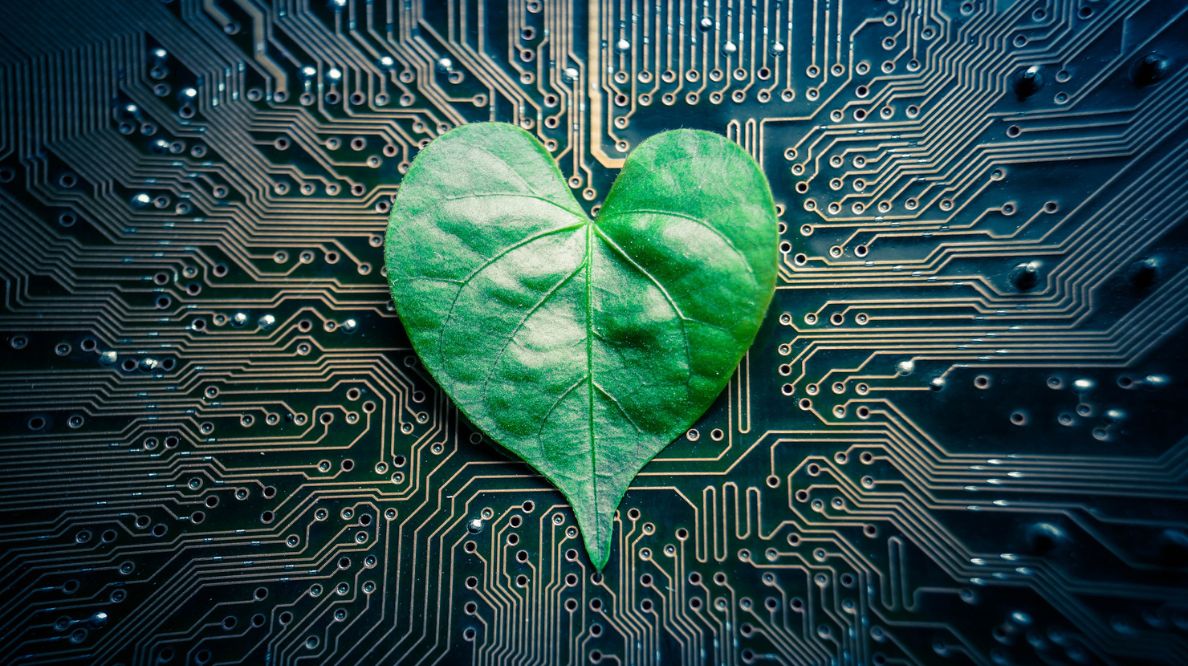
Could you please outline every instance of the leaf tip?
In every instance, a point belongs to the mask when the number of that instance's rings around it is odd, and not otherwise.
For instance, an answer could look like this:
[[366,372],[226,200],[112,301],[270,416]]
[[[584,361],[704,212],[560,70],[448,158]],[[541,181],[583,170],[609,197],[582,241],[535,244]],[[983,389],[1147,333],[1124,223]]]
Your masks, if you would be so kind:
[[603,538],[586,538],[586,547],[588,555],[595,570],[601,572],[605,567],[609,560],[612,539],[609,532]]
[[571,504],[577,515],[579,526],[589,559],[595,570],[601,572],[609,561],[613,541],[614,519],[614,512],[604,513],[596,513],[583,511],[581,506]]

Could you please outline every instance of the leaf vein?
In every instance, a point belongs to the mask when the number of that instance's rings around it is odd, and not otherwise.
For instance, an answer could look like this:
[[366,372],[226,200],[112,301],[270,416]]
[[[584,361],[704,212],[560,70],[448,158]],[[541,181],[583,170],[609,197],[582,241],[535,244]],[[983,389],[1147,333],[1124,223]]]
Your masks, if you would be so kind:
[[606,389],[596,382],[591,379],[591,385],[614,404],[618,410],[637,432],[642,435],[643,431],[639,426],[631,417],[618,399],[609,393]]
[[486,154],[505,167],[509,173],[522,183],[526,187],[529,192],[536,193],[531,183],[518,172],[515,167],[501,156],[489,149],[481,145],[471,143],[471,147],[475,150]]
[[606,234],[596,227],[594,227],[595,232],[618,254],[624,258],[627,262],[653,283],[662,294],[670,307],[676,315],[683,339],[686,365],[686,388],[691,384],[692,374],[692,360],[689,336],[686,326],[687,318],[660,281],[642,266],[625,250]]
[[529,199],[544,203],[557,208],[573,216],[584,215],[584,213],[579,212],[565,206],[553,200],[540,195],[517,192],[490,192],[486,193],[473,193],[441,198],[440,201],[444,202],[463,201],[475,199],[499,198],[501,197]]
[[542,457],[544,456],[544,448],[540,438],[546,425],[551,415],[563,400],[583,383],[590,378],[588,374],[580,378],[563,391],[554,401],[546,412],[542,417],[540,427],[537,432],[536,438]]
[[521,318],[513,329],[507,334],[506,339],[502,346],[491,362],[489,369],[481,387],[483,402],[487,400],[489,387],[495,371],[507,350],[519,332],[532,316],[551,299],[553,295],[581,271],[587,262],[582,263],[551,287],[541,297]]
[[[588,223],[586,230],[586,254],[585,258],[586,270],[586,339],[588,389],[588,436],[590,455],[592,494],[596,511],[598,506],[598,485],[597,462],[594,423],[594,411],[593,346],[593,338],[591,334],[594,330],[593,317],[593,235],[597,229],[593,223]],[[603,535],[601,524],[596,515],[595,522],[596,537],[600,543]]]
[[442,321],[438,338],[438,351],[443,367],[446,363],[444,343],[445,335],[453,319],[458,301],[465,288],[481,273],[513,251],[545,237],[579,228],[582,224],[576,224],[544,231],[512,244],[505,248],[482,264],[463,279],[451,302],[450,307]]
[[673,211],[666,211],[658,209],[630,209],[621,211],[614,211],[602,218],[603,219],[630,215],[649,214],[676,218],[691,222],[706,229],[712,233],[737,255],[753,280],[757,280],[754,270],[744,253],[740,251],[730,238],[721,231],[700,218],[690,215]]

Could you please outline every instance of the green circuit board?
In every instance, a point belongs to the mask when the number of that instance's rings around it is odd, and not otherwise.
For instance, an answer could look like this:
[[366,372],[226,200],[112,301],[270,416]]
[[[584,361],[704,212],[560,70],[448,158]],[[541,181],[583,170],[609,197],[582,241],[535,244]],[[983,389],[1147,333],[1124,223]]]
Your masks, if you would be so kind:
[[[1188,3],[1178,0],[234,0],[0,1],[0,664],[34,664],[1184,664],[1188,659]],[[751,153],[769,178],[781,226],[776,295],[756,341],[713,408],[636,477],[619,510],[607,568],[593,571],[569,506],[555,489],[468,424],[420,364],[391,302],[383,263],[384,228],[403,173],[428,141],[465,122],[514,122],[544,143],[587,212],[594,215],[628,153],[649,136],[682,126],[721,133]]]

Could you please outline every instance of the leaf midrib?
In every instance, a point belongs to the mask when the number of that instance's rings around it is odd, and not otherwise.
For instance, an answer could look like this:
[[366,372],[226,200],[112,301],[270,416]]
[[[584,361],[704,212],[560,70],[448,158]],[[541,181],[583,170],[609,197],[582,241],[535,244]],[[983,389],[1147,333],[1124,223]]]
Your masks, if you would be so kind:
[[[587,364],[588,408],[587,416],[588,424],[588,436],[591,471],[592,495],[596,512],[599,505],[598,486],[597,454],[594,430],[594,392],[593,359],[593,261],[592,245],[596,221],[586,216],[585,262],[586,266],[586,342]],[[602,539],[602,528],[601,521],[595,519],[595,534],[600,544]]]

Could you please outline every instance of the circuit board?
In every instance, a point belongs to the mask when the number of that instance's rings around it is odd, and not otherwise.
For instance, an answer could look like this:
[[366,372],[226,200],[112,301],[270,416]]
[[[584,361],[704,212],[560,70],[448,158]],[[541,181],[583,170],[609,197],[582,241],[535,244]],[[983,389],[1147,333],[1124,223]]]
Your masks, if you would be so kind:
[[[610,0],[591,4],[545,0],[181,0],[2,2],[0,33],[0,664],[1188,664],[1188,272],[1188,4],[1180,0]],[[571,512],[558,492],[467,424],[419,364],[391,304],[381,256],[390,204],[417,150],[459,123],[513,122],[541,139],[592,215],[631,148],[662,130],[688,126],[722,133],[749,151],[767,173],[780,214],[780,266],[776,297],[756,342],[711,412],[642,471],[619,510],[609,565],[592,570]]]

